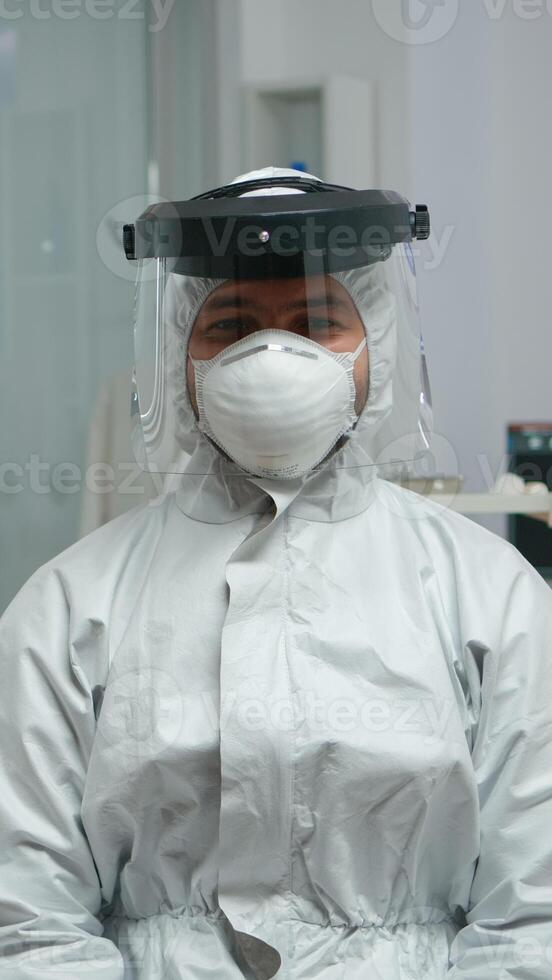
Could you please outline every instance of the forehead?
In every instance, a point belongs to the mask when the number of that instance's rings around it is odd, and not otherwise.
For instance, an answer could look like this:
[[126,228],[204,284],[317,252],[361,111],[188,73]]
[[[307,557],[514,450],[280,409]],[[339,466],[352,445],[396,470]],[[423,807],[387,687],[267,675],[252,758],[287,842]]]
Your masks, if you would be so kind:
[[288,279],[228,281],[215,289],[206,300],[199,313],[225,308],[231,306],[285,308],[293,304],[307,304],[316,301],[338,306],[352,313],[356,313],[356,308],[347,290],[331,276],[327,275],[293,278]]

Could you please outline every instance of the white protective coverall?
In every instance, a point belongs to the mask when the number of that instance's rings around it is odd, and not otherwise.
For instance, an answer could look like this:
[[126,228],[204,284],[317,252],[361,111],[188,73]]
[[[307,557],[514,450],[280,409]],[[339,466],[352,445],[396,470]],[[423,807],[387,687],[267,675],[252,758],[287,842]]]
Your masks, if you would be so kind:
[[341,465],[361,453],[371,410],[386,388],[382,375],[343,454],[306,480],[227,479],[224,459],[199,432],[190,409],[188,439],[203,477],[184,477],[178,489],[101,527],[35,573],[13,601],[2,622],[0,661],[0,980],[90,977],[106,980],[229,980],[242,977],[323,980],[548,980],[552,974],[552,593],[513,546],[454,512],[377,477],[373,468]]

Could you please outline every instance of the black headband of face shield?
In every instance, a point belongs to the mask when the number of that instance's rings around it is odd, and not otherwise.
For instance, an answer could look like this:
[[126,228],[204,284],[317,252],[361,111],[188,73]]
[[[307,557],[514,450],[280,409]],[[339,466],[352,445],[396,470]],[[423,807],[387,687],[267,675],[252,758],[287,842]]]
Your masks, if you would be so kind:
[[[414,212],[405,198],[393,191],[371,190],[361,191],[304,177],[262,178],[228,185],[203,193],[187,201],[162,203],[149,207],[135,223],[124,227],[124,246],[127,259],[172,258],[174,271],[184,274],[217,278],[283,276],[298,275],[306,266],[326,272],[341,271],[386,260],[391,255],[393,244],[429,236],[429,216],[427,207],[418,205]],[[265,188],[302,189],[305,195],[242,195]]]

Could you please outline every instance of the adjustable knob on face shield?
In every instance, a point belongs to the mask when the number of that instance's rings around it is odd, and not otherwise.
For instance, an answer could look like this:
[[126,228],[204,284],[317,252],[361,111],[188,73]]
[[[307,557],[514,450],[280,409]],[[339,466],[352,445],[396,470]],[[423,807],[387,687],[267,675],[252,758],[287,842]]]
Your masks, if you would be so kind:
[[135,251],[135,228],[133,224],[125,224],[123,227],[123,245],[126,257],[128,260],[132,260],[136,258]]
[[416,205],[415,211],[410,213],[410,223],[413,238],[420,240],[425,240],[429,238],[430,232],[430,217],[427,205]]

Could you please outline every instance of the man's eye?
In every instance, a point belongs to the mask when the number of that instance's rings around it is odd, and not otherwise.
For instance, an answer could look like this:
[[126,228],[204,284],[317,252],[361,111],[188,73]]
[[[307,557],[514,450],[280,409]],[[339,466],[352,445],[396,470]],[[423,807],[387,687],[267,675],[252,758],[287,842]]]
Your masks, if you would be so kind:
[[229,319],[219,320],[209,324],[208,332],[238,332],[246,329],[246,325],[242,320],[227,318]]
[[313,318],[315,319],[310,319],[308,325],[311,330],[318,331],[334,332],[343,329],[341,325],[335,320],[323,318]]

